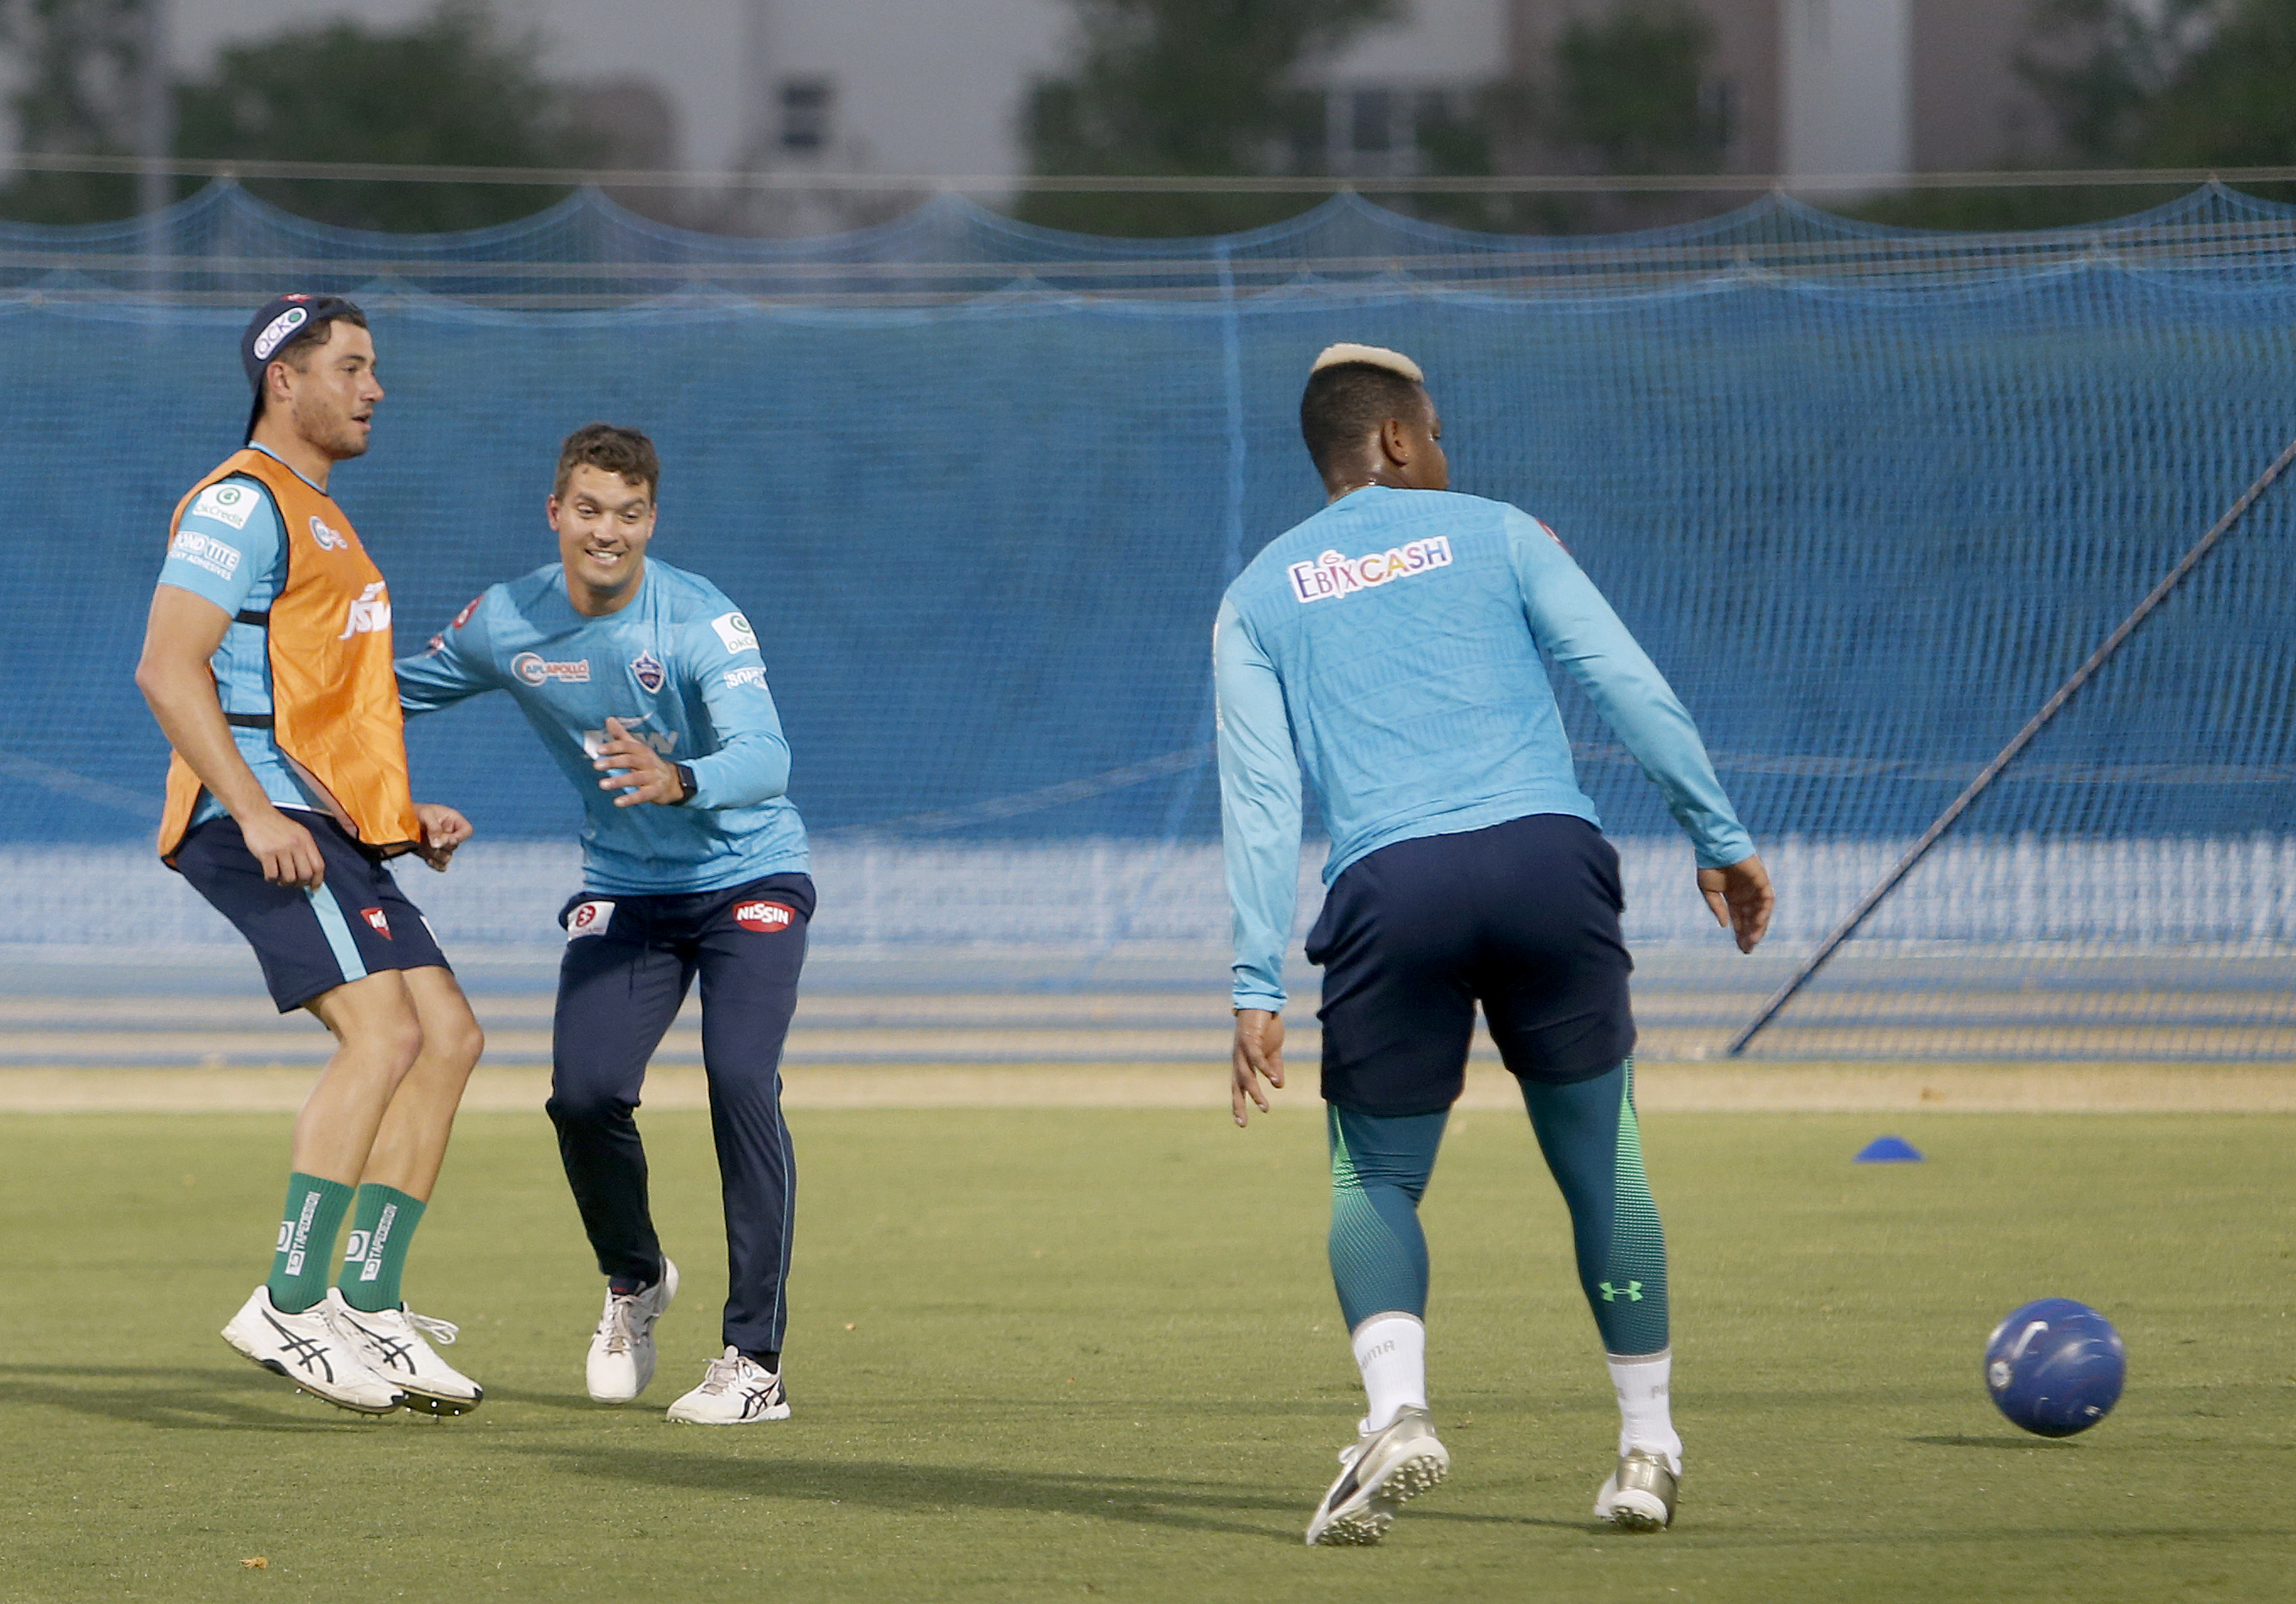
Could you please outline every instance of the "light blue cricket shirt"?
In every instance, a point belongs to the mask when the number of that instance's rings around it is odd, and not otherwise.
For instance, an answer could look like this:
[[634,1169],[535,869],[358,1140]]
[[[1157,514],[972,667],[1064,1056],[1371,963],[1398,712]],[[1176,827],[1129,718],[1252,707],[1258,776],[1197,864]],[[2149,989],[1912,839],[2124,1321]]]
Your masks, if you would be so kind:
[[[770,874],[808,870],[805,827],[785,794],[791,761],[753,630],[742,613],[708,580],[648,557],[637,595],[617,613],[594,619],[574,611],[559,563],[488,589],[421,653],[396,662],[403,710],[413,716],[491,690],[508,692],[584,802],[585,890],[638,896],[727,889]],[[682,805],[617,807],[592,761],[610,715],[695,776],[697,793]]]
[[1281,974],[1297,900],[1303,768],[1316,789],[1332,851],[1323,876],[1327,884],[1364,855],[1401,840],[1472,831],[1533,814],[1566,814],[1601,823],[1580,788],[1542,653],[1569,668],[1606,721],[1661,791],[1704,868],[1726,866],[1753,855],[1753,844],[1724,793],[1690,716],[1598,591],[1545,524],[1508,505],[1459,494],[1373,487],[1352,492],[1270,543],[1228,588],[1213,631],[1226,866],[1234,920],[1234,1006],[1280,1009],[1285,999]]

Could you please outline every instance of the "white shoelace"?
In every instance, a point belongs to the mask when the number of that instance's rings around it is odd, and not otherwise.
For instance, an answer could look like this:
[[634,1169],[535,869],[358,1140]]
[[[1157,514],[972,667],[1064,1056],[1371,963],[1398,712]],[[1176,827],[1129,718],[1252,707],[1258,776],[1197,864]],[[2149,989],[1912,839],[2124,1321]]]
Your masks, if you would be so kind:
[[409,1310],[402,1310],[405,1317],[410,1325],[443,1345],[452,1345],[458,1340],[459,1327],[453,1322],[416,1313]]
[[602,1323],[602,1329],[606,1339],[605,1351],[609,1353],[627,1353],[636,1339],[633,1328],[639,1303],[643,1294],[610,1294],[607,1312]]
[[744,1369],[756,1369],[761,1377],[767,1373],[744,1356],[735,1353],[709,1362],[701,1390],[713,1394],[724,1393],[742,1380]]

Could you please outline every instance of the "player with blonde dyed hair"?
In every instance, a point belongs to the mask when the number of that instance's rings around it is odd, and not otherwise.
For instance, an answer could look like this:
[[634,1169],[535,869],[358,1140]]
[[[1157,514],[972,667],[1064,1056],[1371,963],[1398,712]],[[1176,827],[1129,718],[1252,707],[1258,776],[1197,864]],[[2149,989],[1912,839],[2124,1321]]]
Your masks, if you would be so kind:
[[1326,508],[1270,543],[1229,588],[1214,627],[1224,834],[1234,922],[1233,1111],[1239,1126],[1284,1082],[1282,973],[1296,902],[1303,769],[1314,781],[1330,841],[1326,901],[1306,946],[1324,975],[1322,1082],[1333,1181],[1329,1263],[1367,1396],[1367,1412],[1306,1534],[1311,1544],[1377,1543],[1405,1501],[1444,1480],[1450,1460],[1432,1426],[1424,1374],[1429,1254],[1417,1216],[1450,1107],[1460,1094],[1478,1002],[1507,1067],[1517,1076],[1542,1152],[1570,1209],[1580,1280],[1603,1338],[1622,1418],[1615,1465],[1596,1495],[1595,1516],[1636,1532],[1670,1525],[1683,1465],[1669,1404],[1671,1361],[1662,1229],[1644,1174],[1633,1091],[1631,1016],[1618,859],[1578,782],[1547,671],[1562,662],[1656,784],[1696,849],[1698,890],[1747,952],[1766,933],[1773,903],[1769,882],[1681,703],[1550,530],[1514,506],[1450,492],[1439,419],[1416,362],[1385,348],[1342,343],[1316,359],[1301,402],[1302,433],[1330,498]]

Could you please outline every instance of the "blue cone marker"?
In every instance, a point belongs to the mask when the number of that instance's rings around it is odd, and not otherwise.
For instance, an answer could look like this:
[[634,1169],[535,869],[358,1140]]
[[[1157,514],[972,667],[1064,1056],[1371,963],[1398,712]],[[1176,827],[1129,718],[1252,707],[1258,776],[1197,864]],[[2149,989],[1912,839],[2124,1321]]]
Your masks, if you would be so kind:
[[1923,1154],[1902,1139],[1895,1136],[1883,1136],[1876,1139],[1857,1154],[1855,1162],[1860,1164],[1919,1163],[1923,1161]]

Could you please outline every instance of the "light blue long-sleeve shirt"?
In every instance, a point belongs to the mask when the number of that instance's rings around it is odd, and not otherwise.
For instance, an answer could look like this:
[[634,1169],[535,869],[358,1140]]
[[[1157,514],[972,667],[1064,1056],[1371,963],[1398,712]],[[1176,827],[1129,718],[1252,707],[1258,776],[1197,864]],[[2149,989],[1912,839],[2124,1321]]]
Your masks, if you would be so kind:
[[1546,525],[1511,506],[1463,495],[1372,487],[1351,493],[1270,543],[1228,588],[1213,630],[1226,865],[1234,921],[1235,1007],[1282,1008],[1282,969],[1297,900],[1303,768],[1316,788],[1332,848],[1323,876],[1327,884],[1364,855],[1401,840],[1472,831],[1536,813],[1600,818],[1579,786],[1544,657],[1563,663],[1662,794],[1703,867],[1726,867],[1754,854],[1686,711],[1593,584]]
[[[807,833],[785,792],[791,761],[752,628],[735,605],[706,579],[649,558],[637,596],[618,612],[595,619],[577,613],[567,597],[562,567],[555,563],[484,592],[421,653],[395,662],[404,712],[419,715],[496,688],[509,693],[585,802],[585,890],[635,895],[727,889],[770,874],[808,869]],[[617,807],[592,762],[611,715],[669,761],[690,767],[698,789],[684,804]]]

